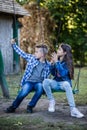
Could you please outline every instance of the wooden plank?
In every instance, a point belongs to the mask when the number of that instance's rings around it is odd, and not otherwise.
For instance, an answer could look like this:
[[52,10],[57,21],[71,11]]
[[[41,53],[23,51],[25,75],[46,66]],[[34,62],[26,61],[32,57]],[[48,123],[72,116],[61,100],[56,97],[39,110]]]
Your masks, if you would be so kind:
[[29,12],[20,5],[14,0],[0,0],[0,12],[8,13],[13,14],[14,14],[14,6],[15,8],[15,14],[20,16],[24,16],[25,15],[29,16]]
[[0,30],[1,28],[0,37],[0,44],[1,48],[0,46],[2,54],[4,63],[4,70],[5,74],[12,73],[13,73],[13,50],[11,46],[10,41],[13,36],[12,25],[12,21],[11,17],[7,17],[7,18],[3,16],[0,16]]

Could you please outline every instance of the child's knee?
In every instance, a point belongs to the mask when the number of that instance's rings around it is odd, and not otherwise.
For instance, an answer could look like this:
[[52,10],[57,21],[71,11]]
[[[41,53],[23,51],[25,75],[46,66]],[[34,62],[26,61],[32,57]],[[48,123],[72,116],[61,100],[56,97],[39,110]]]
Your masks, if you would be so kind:
[[70,83],[67,81],[65,81],[63,85],[63,88],[67,89],[71,89]]
[[46,84],[47,84],[49,79],[45,79],[44,78],[43,85]]

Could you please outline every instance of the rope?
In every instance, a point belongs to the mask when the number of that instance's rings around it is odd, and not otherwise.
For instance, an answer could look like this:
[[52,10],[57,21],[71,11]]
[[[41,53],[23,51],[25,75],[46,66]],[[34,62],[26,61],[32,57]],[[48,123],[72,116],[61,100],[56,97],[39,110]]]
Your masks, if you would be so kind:
[[80,92],[79,91],[79,81],[81,69],[80,67],[79,70],[75,84],[73,88],[73,92],[76,93]]
[[43,44],[44,40],[42,29],[43,29],[41,17],[41,13],[40,4],[40,0],[37,0],[38,9],[39,19],[40,31],[41,35],[40,36],[42,37],[39,37],[39,41],[40,39]]
[[[14,14],[13,19],[13,26],[15,31],[17,32],[17,20],[15,8],[15,0],[13,0],[13,9],[14,13],[12,14]],[[18,53],[17,55],[15,52],[14,50],[14,58],[16,61],[17,63],[19,59],[18,57]],[[18,45],[18,36],[14,37],[13,37]],[[20,69],[20,75],[22,78],[22,69]],[[20,82],[18,88],[18,94],[20,90]],[[16,64],[15,62],[14,64]],[[21,78],[20,79],[21,81]]]
[[[17,30],[16,17],[15,8],[15,4],[14,0],[13,1],[13,11],[14,11],[13,15],[14,13],[13,18],[13,26],[15,31],[17,31]],[[16,40],[19,38],[16,37],[12,37]]]

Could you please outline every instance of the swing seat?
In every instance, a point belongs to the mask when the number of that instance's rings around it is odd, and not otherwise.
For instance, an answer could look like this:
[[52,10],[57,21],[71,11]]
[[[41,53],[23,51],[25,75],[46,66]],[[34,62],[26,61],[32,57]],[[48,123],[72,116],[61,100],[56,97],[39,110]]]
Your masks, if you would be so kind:
[[[75,84],[72,90],[73,94],[78,94],[79,92],[79,83],[80,71],[81,69],[79,67],[79,70]],[[53,94],[55,92],[64,92],[66,91],[60,89],[58,90],[52,90]]]
[[58,92],[64,92],[66,91],[60,89],[58,90],[52,90],[53,93]]
[[78,94],[79,92],[79,90],[77,88],[76,90],[72,90],[73,92],[73,94]]
[[[58,90],[52,90],[53,93],[58,92],[64,92],[66,91],[60,89]],[[79,92],[79,90],[77,89],[73,90],[75,89],[72,90],[73,94],[78,94]]]

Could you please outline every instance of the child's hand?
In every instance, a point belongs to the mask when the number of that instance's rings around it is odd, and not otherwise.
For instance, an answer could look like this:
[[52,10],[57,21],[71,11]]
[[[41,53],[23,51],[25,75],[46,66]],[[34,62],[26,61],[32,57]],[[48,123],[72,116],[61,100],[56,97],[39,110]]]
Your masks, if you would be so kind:
[[11,44],[14,44],[16,42],[15,39],[11,39]]
[[52,55],[51,59],[51,63],[54,63],[58,61],[58,57],[56,53],[54,52]]

